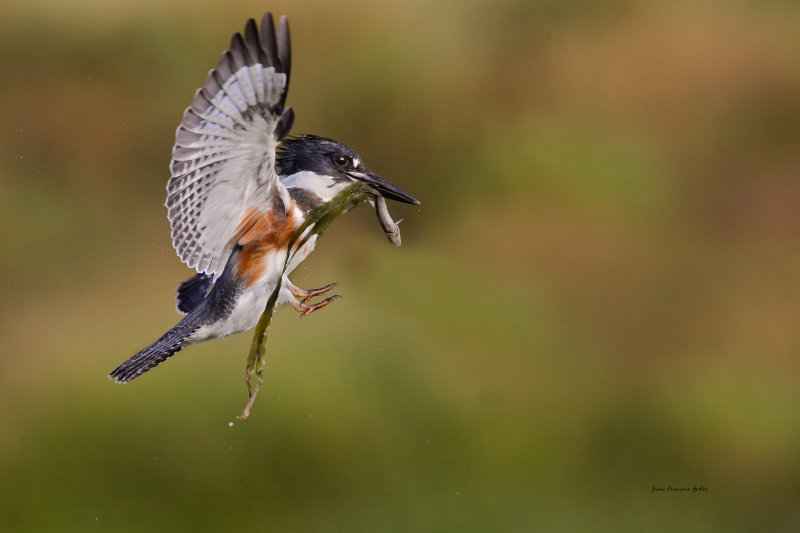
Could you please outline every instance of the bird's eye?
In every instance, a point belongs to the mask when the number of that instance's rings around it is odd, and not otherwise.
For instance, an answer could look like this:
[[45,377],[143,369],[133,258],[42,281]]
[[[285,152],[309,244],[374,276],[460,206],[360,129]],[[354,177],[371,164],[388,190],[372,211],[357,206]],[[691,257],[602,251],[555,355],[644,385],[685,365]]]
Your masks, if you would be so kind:
[[335,165],[341,167],[345,167],[349,161],[349,157],[339,154],[335,155],[334,155],[332,159]]

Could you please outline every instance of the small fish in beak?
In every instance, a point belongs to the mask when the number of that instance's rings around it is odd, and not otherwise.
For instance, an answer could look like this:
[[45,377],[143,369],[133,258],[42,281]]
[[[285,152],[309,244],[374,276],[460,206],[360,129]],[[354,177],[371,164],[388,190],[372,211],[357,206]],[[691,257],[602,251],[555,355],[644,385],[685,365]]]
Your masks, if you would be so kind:
[[378,220],[387,238],[394,246],[401,246],[401,237],[399,227],[399,221],[395,222],[389,213],[385,198],[381,196],[376,196],[374,202],[372,202],[375,208]]

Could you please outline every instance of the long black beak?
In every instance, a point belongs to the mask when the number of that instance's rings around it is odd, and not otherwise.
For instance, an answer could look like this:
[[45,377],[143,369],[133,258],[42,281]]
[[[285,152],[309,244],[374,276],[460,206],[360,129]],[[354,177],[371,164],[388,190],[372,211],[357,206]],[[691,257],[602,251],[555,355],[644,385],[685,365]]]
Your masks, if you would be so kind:
[[420,201],[399,187],[371,171],[371,169],[364,172],[352,172],[348,174],[354,178],[364,182],[374,189],[377,194],[387,199],[415,205],[420,205]]

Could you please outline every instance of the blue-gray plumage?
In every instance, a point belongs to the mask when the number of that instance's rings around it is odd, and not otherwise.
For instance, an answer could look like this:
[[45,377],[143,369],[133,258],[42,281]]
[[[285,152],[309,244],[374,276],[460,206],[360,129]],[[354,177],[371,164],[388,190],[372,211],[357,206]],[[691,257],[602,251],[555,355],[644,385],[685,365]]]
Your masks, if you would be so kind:
[[252,19],[246,24],[244,36],[235,33],[230,47],[195,96],[176,133],[166,205],[174,244],[180,258],[199,272],[177,288],[177,308],[187,315],[163,336],[112,371],[109,377],[119,382],[129,382],[189,345],[245,331],[255,326],[273,290],[280,284],[277,305],[289,302],[303,317],[329,304],[336,295],[310,305],[308,299],[327,293],[335,284],[308,290],[296,287],[287,277],[313,250],[320,235],[311,236],[284,268],[289,241],[308,215],[356,180],[366,183],[382,227],[391,242],[400,245],[399,230],[387,211],[385,199],[420,205],[414,197],[370,170],[354,150],[332,139],[311,135],[287,138],[295,115],[290,107],[285,107],[291,63],[288,23],[283,16],[276,33],[270,12],[261,22],[261,35]]

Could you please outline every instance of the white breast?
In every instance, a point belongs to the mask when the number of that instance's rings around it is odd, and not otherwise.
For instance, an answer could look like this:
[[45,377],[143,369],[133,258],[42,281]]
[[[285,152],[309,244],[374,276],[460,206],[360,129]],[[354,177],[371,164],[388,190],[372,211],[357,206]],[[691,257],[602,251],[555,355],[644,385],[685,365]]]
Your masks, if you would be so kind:
[[[225,320],[202,326],[185,340],[186,345],[224,337],[252,329],[258,322],[265,309],[268,300],[275,288],[277,281],[277,275],[283,268],[286,257],[286,252],[282,251],[264,256],[264,261],[268,261],[267,271],[274,274],[266,276],[241,292],[232,312]],[[288,276],[314,249],[318,236],[314,235],[306,243],[291,259],[283,275]],[[276,308],[289,300],[281,294],[276,302]]]

